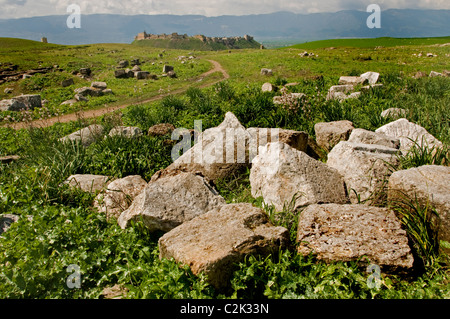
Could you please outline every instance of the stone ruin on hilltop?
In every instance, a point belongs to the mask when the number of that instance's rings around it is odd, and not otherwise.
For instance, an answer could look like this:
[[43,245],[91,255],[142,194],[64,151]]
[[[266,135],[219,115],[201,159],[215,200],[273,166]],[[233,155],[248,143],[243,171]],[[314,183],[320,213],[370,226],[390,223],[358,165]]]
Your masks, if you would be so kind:
[[135,36],[135,40],[140,41],[138,40],[161,39],[174,40],[189,39],[191,38],[200,40],[204,43],[220,43],[226,45],[232,45],[235,43],[243,40],[249,42],[253,41],[255,39],[249,35],[245,35],[242,37],[237,36],[233,37],[207,37],[203,35],[195,35],[191,37],[186,34],[181,35],[177,33],[156,35],[157,34],[148,34],[144,31]]

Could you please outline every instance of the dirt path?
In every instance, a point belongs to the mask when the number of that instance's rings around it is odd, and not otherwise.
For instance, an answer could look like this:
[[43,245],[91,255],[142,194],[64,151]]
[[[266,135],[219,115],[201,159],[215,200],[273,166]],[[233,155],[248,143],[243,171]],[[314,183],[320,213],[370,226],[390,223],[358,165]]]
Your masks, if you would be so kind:
[[[54,117],[42,120],[37,120],[27,123],[21,122],[7,125],[15,129],[18,129],[32,127],[47,127],[57,123],[64,123],[77,120],[77,119],[81,118],[85,119],[98,117],[115,111],[121,109],[123,109],[131,105],[143,104],[160,100],[169,95],[182,93],[186,91],[187,87],[172,91],[169,93],[161,94],[148,99],[143,100],[132,103],[125,104],[93,110],[81,111],[56,117]],[[194,80],[200,80],[216,72],[221,72],[223,76],[223,79],[210,83],[203,84],[199,86],[201,88],[208,87],[231,77],[227,72],[220,64],[220,63],[214,60],[206,60],[213,65],[212,69],[202,74]]]

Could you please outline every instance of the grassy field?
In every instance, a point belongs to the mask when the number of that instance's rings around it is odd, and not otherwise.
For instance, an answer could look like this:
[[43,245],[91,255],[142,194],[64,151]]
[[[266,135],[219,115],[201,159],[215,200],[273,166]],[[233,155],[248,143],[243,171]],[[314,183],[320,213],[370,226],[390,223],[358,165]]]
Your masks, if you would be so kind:
[[302,43],[290,46],[290,48],[301,49],[314,49],[334,47],[344,47],[365,48],[386,47],[407,46],[411,45],[415,46],[428,45],[441,44],[450,43],[450,37],[424,38],[398,38],[383,37],[379,38],[355,39],[338,39],[322,40]]
[[[194,52],[200,58],[191,67],[175,61],[179,55],[187,55],[188,51],[166,50],[163,60],[157,57],[161,50],[121,44],[104,44],[84,46],[58,46],[2,39],[8,45],[0,46],[0,63],[13,62],[23,69],[58,64],[64,71],[0,85],[0,99],[8,96],[2,92],[7,87],[14,87],[14,96],[23,93],[38,93],[51,101],[47,111],[67,113],[74,110],[59,108],[59,102],[71,95],[74,88],[86,85],[86,80],[77,79],[74,86],[62,89],[58,83],[75,69],[88,66],[92,68],[95,80],[105,80],[115,93],[113,102],[93,99],[83,107],[87,109],[146,97],[168,88],[185,87],[186,93],[167,97],[157,102],[134,105],[103,117],[56,124],[50,127],[15,130],[6,124],[0,127],[0,155],[20,155],[20,161],[0,165],[0,213],[10,213],[23,217],[0,237],[0,298],[101,298],[104,288],[118,285],[127,289],[126,298],[345,298],[408,299],[421,298],[450,299],[450,275],[448,257],[441,248],[450,248],[449,243],[430,240],[426,232],[408,233],[418,262],[415,271],[406,276],[397,274],[382,274],[381,288],[367,286],[368,272],[353,262],[323,263],[312,256],[303,257],[288,249],[281,251],[279,255],[263,258],[249,257],[238,265],[227,291],[217,291],[208,284],[204,276],[194,276],[188,267],[169,260],[160,260],[157,242],[159,234],[149,233],[140,222],[124,230],[91,207],[95,194],[84,193],[60,185],[70,174],[101,174],[119,178],[131,175],[140,175],[148,182],[154,173],[171,164],[171,146],[164,141],[169,137],[144,136],[131,140],[119,137],[101,138],[87,148],[77,144],[62,144],[57,139],[92,123],[102,124],[106,131],[117,125],[139,126],[144,132],[156,123],[171,123],[178,127],[193,128],[195,120],[203,120],[203,129],[219,125],[227,111],[233,112],[245,127],[276,127],[307,131],[314,138],[314,123],[348,119],[357,127],[373,130],[391,121],[380,116],[381,111],[390,107],[400,107],[407,110],[407,119],[424,127],[447,146],[450,142],[450,79],[446,77],[411,78],[418,71],[424,72],[449,70],[450,47],[415,45],[379,49],[359,48],[314,49],[315,57],[302,58],[298,55],[304,49],[260,50],[235,50],[223,52]],[[217,183],[217,189],[227,202],[249,202],[265,210],[274,224],[290,229],[291,238],[295,238],[298,213],[288,210],[278,212],[251,197],[248,170]],[[366,93],[359,98],[341,103],[325,99],[328,88],[337,83],[340,75],[358,75],[367,71],[379,71],[383,89]],[[111,75],[118,60],[140,58],[146,71],[160,72],[160,61],[168,61],[175,65],[179,78],[153,81],[115,80]],[[288,91],[306,93],[308,97],[298,108],[289,109],[273,104],[274,93],[261,93],[261,85],[265,82],[281,85],[288,82],[297,82]],[[210,68],[207,58],[221,62],[232,78],[202,90],[189,80]],[[399,169],[434,163],[432,156],[421,156],[416,153],[403,157]],[[69,289],[66,283],[68,265],[80,265],[82,280],[80,289]],[[259,70],[264,67],[273,69],[273,76],[262,76]],[[420,52],[437,54],[434,58],[417,57]],[[438,163],[448,165],[446,154]],[[425,155],[431,155],[432,151],[424,149]],[[0,115],[4,119],[9,113]]]

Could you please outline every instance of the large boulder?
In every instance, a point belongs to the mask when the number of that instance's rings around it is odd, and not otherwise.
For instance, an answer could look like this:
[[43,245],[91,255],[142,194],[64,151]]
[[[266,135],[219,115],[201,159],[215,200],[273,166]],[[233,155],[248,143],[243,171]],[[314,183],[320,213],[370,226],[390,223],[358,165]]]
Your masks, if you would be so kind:
[[21,95],[12,98],[0,101],[0,111],[19,111],[29,109],[33,110],[34,108],[38,108],[42,107],[41,96],[39,95]]
[[424,144],[428,145],[430,148],[435,147],[442,147],[442,143],[429,133],[428,133],[426,129],[419,125],[414,123],[409,122],[406,118],[402,118],[387,124],[377,129],[375,132],[380,133],[400,139],[400,150],[405,153],[409,151],[416,143],[421,146]]
[[299,216],[297,239],[299,253],[306,256],[312,253],[318,258],[327,262],[336,261],[357,261],[362,264],[376,264],[387,270],[407,270],[412,268],[414,260],[409,246],[406,231],[402,229],[401,224],[393,212],[385,208],[374,207],[363,205],[351,205],[324,204],[307,206]]
[[382,133],[378,133],[363,129],[357,128],[352,131],[349,138],[348,137],[348,142],[366,144],[372,144],[385,146],[391,148],[399,149],[400,145],[400,140],[396,138],[387,136]]
[[122,212],[128,209],[135,197],[137,197],[147,185],[147,182],[138,174],[119,179],[113,181],[109,184],[104,192],[98,194],[94,202],[94,206],[101,212],[105,213],[108,218],[118,218]]
[[307,152],[309,134],[303,131],[298,131],[276,128],[257,128],[253,127],[246,129],[250,136],[249,150],[251,151],[250,160],[251,160],[257,155],[259,146],[264,146],[268,143],[280,141],[300,151]]
[[414,202],[417,200],[419,204],[435,208],[441,221],[441,227],[439,231],[441,239],[450,242],[450,167],[433,165],[427,165],[416,168],[412,168],[405,170],[396,171],[390,176],[388,186],[388,199],[390,202],[404,204],[406,198]]
[[159,239],[160,258],[173,258],[178,262],[189,265],[194,275],[202,272],[208,276],[208,282],[218,289],[229,286],[229,279],[238,263],[249,255],[255,255],[266,256],[270,254],[276,255],[278,250],[287,247],[289,240],[289,233],[287,229],[271,225],[266,214],[262,210],[247,203],[240,203],[221,206],[210,211],[178,227],[167,233]]
[[138,220],[142,219],[147,228],[151,231],[161,230],[166,232],[184,223],[217,207],[225,204],[225,201],[209,183],[206,179],[199,175],[181,172],[179,173],[162,177],[150,182],[140,194],[135,199],[129,208],[120,215],[118,222],[122,229],[127,227],[132,220]]
[[17,111],[26,110],[27,108],[25,104],[14,99],[6,99],[0,101],[0,111]]
[[25,105],[27,109],[29,109],[33,110],[34,108],[38,108],[42,107],[42,105],[41,96],[38,94],[28,94],[26,95],[22,95],[14,97],[13,100],[15,100]]
[[[387,179],[391,172],[392,165],[398,164],[397,149],[380,145],[346,142],[342,141],[335,146],[328,155],[327,165],[337,170],[344,178],[348,191],[349,196],[352,203],[358,203],[366,200],[368,204],[376,203],[381,197],[383,193]],[[356,191],[357,195],[353,192]]]
[[259,154],[253,159],[250,174],[251,193],[254,198],[262,196],[266,204],[273,205],[277,211],[282,211],[284,207],[290,205],[292,200],[296,200],[292,207],[295,210],[303,206],[318,203],[348,203],[348,198],[346,194],[344,181],[341,175],[334,169],[329,167],[325,164],[310,157],[306,153],[297,150],[281,142],[276,142],[265,145],[259,148]]
[[[249,134],[233,113],[227,112],[224,120],[219,126],[208,129],[198,136],[198,140],[195,145],[186,151],[178,158],[172,154],[172,158],[176,160],[164,170],[164,172],[179,171],[199,172],[208,179],[214,181],[226,177],[244,167],[249,167],[248,156],[245,151],[248,149]],[[190,133],[186,129],[185,138],[188,138],[188,146],[190,146]],[[176,150],[177,146],[173,149]]]
[[75,132],[71,134],[60,139],[58,139],[62,142],[75,142],[80,141],[83,146],[88,146],[94,142],[100,137],[103,136],[104,129],[103,126],[97,124],[93,124],[89,126]]
[[148,133],[149,136],[164,136],[170,134],[175,130],[175,126],[173,124],[167,123],[162,123],[154,125],[153,126],[149,128]]
[[104,189],[111,183],[114,178],[107,176],[100,175],[82,174],[75,174],[77,175],[72,175],[68,177],[64,183],[72,187],[77,188],[85,192],[95,193]]
[[329,151],[337,144],[341,141],[347,141],[351,133],[354,129],[353,123],[347,120],[341,120],[343,121],[324,122],[316,123],[314,127],[316,137],[316,141],[319,146],[328,151]]

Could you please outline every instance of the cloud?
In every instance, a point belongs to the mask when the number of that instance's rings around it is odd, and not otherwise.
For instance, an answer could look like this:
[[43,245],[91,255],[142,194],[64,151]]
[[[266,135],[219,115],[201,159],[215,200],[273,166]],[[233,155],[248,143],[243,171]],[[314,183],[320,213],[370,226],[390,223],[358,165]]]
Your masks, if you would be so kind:
[[13,18],[48,15],[65,15],[67,6],[71,4],[78,4],[83,14],[107,13],[116,14],[195,14],[210,16],[259,14],[280,11],[289,11],[297,13],[332,12],[343,10],[365,10],[369,4],[374,3],[379,4],[382,10],[393,8],[426,9],[450,9],[450,1],[446,0],[339,0],[231,0],[98,0],[94,1],[82,0],[41,0],[37,1],[17,0],[0,0],[0,18]]

